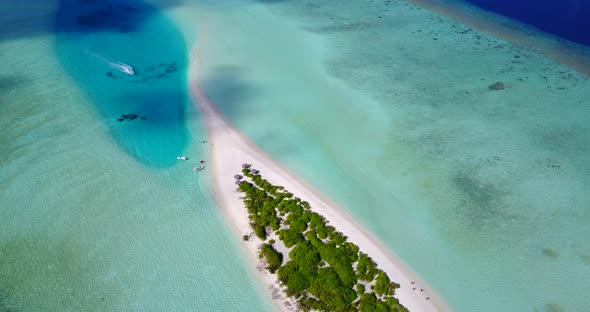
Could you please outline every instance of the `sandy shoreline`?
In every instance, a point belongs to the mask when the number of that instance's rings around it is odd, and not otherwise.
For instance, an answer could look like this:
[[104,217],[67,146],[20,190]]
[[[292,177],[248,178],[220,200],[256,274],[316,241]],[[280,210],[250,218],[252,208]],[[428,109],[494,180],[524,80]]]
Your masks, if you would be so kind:
[[[309,202],[313,210],[326,217],[335,228],[348,236],[350,241],[359,246],[360,250],[370,255],[377,263],[379,268],[388,273],[392,280],[400,284],[401,288],[396,291],[396,297],[411,311],[450,311],[448,307],[429,286],[423,282],[400,261],[387,251],[377,240],[364,230],[349,216],[341,209],[306,185],[301,180],[278,165],[231,125],[199,89],[199,68],[201,60],[196,47],[191,52],[189,79],[191,95],[200,112],[208,132],[209,160],[207,172],[211,179],[215,197],[222,208],[234,231],[241,241],[241,236],[252,232],[248,222],[248,217],[234,183],[233,175],[241,171],[241,163],[252,163],[270,183],[283,186],[300,198]],[[257,247],[260,242],[256,239],[242,244],[254,266],[258,263],[257,254]],[[257,275],[266,288],[276,284],[276,277],[266,272],[257,271]],[[272,300],[280,310],[289,311],[289,307],[284,304],[285,296]]]

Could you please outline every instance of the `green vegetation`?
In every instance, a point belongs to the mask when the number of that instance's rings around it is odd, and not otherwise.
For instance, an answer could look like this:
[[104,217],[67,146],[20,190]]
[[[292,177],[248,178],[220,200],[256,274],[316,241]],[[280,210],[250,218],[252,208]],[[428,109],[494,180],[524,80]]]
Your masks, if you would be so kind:
[[363,253],[360,253],[358,262],[357,263],[357,275],[359,279],[368,282],[373,280],[377,273],[376,263],[367,255]]
[[358,295],[361,296],[365,293],[365,287],[364,285],[359,283],[359,284],[356,285],[356,290]]
[[264,258],[267,264],[266,269],[270,271],[271,273],[275,273],[282,265],[283,257],[282,253],[277,252],[272,245],[268,244],[264,244],[260,247],[259,258]]
[[388,295],[393,295],[396,289],[400,287],[399,284],[393,283],[390,280],[386,274],[382,271],[380,271],[377,276],[375,284],[372,289],[378,294],[383,296]]
[[[393,295],[399,285],[390,281],[389,277],[382,271],[377,268],[377,264],[366,254],[359,252],[359,247],[347,241],[347,237],[328,224],[325,218],[310,210],[311,206],[279,186],[274,186],[255,171],[243,168],[242,172],[246,179],[240,184],[239,189],[244,195],[244,203],[249,214],[250,224],[256,236],[264,242],[271,235],[269,242],[261,245],[259,255],[265,262],[270,273],[276,273],[279,281],[287,288],[286,294],[296,300],[301,310],[336,311],[387,311],[408,312]],[[271,238],[278,238],[289,251],[289,261],[283,264],[283,254],[274,248],[275,240]],[[372,287],[365,287],[365,283],[371,283]]]

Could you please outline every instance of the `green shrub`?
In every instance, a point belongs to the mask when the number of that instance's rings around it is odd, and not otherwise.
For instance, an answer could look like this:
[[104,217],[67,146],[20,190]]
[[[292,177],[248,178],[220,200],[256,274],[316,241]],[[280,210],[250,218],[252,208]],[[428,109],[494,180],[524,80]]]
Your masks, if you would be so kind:
[[386,295],[390,295],[390,296],[394,295],[395,289],[399,288],[399,284],[394,283],[390,281],[389,277],[383,271],[379,271],[373,289],[377,294],[385,296]]
[[291,229],[287,229],[285,230],[281,230],[279,236],[287,248],[289,248],[299,243],[304,240],[304,239],[301,233],[297,231],[295,231]]
[[342,234],[341,232],[335,231],[336,232],[332,232],[329,234],[330,240],[331,240],[337,244],[335,245],[340,245],[346,242],[347,237]]
[[308,311],[312,310],[319,311],[326,311],[326,309],[325,304],[324,304],[320,301],[314,298],[308,297],[306,297],[306,298],[299,301],[299,308],[304,311]]
[[359,279],[364,281],[371,282],[374,278],[377,273],[376,264],[371,258],[367,255],[363,253],[359,253],[359,258],[356,269],[357,271],[357,275]]
[[304,222],[300,220],[296,220],[292,222],[291,221],[290,227],[292,230],[297,231],[301,233],[305,231],[307,228],[307,224]]
[[270,273],[274,273],[281,267],[283,259],[283,254],[275,250],[273,246],[269,244],[263,244],[260,248],[259,257],[264,258],[267,264],[266,268]]
[[[272,239],[260,247],[259,256],[264,259],[270,272],[276,273],[279,281],[287,287],[286,294],[297,300],[300,310],[335,311],[343,312],[352,311],[374,312],[381,311],[408,312],[392,295],[399,285],[390,281],[386,274],[377,268],[376,263],[365,254],[359,253],[358,246],[346,241],[346,236],[330,226],[322,216],[309,210],[309,204],[294,196],[281,187],[272,185],[259,174],[252,174],[247,170],[243,170],[244,175],[250,178],[253,183],[245,181],[239,186],[239,191],[244,193],[244,202],[250,222],[256,236],[263,240],[267,240],[267,229],[270,228],[283,242],[287,248],[292,248],[289,254],[291,260],[283,265],[283,255],[272,246],[276,242]],[[376,280],[371,290],[367,290],[358,280],[371,281]],[[379,300],[375,293],[383,295],[384,300]],[[250,236],[244,235],[243,240],[249,240]],[[352,267],[356,261],[356,272]],[[327,243],[322,242],[329,237]]]
[[307,211],[303,213],[301,217],[301,221],[306,222],[304,223],[309,223],[311,220],[311,212]]
[[352,307],[353,302],[357,296],[355,292],[350,288],[345,286],[334,269],[330,267],[326,268],[322,268],[318,270],[318,277],[312,281],[311,286],[307,289],[311,294],[326,304],[326,309],[330,311],[341,311]]
[[404,312],[408,312],[407,308],[400,304],[398,299],[393,297],[388,297],[386,298],[385,299],[385,304],[389,307],[390,311]]
[[362,284],[357,284],[356,286],[356,290],[358,295],[361,296],[365,293],[365,286]]
[[314,212],[311,212],[310,216],[310,220],[309,225],[311,228],[322,227],[322,228],[325,227],[325,219],[320,215]]
[[303,215],[304,211],[302,207],[296,204],[292,204],[288,206],[289,211],[291,214],[290,216],[291,220],[300,220]]
[[354,271],[352,267],[352,262],[348,258],[343,250],[335,247],[335,245],[331,244],[325,244],[318,240],[310,241],[318,251],[320,255],[322,260],[326,261],[338,276],[342,283],[346,286],[351,288],[357,281]]
[[267,236],[267,235],[266,231],[264,227],[258,224],[254,223],[255,224],[251,224],[256,236],[260,238],[262,241],[266,240]]
[[359,248],[355,244],[348,242],[346,242],[342,247],[342,248],[346,254],[349,259],[354,262],[358,261],[359,258],[358,253]]
[[320,256],[318,252],[314,246],[308,241],[303,241],[296,246],[290,251],[289,256],[291,260],[297,263],[299,267],[303,267],[307,266],[312,267],[315,269],[318,265],[320,260]]
[[294,294],[298,294],[308,288],[313,277],[313,274],[305,274],[305,272],[300,269],[296,262],[290,261],[283,266],[279,269],[277,275],[279,280]]
[[359,301],[359,311],[364,312],[386,312],[390,311],[390,310],[387,305],[383,302],[377,299],[375,295],[372,293],[364,293],[366,294],[362,295]]
[[312,231],[307,231],[304,236],[308,240],[317,239],[317,237],[315,231],[311,230]]

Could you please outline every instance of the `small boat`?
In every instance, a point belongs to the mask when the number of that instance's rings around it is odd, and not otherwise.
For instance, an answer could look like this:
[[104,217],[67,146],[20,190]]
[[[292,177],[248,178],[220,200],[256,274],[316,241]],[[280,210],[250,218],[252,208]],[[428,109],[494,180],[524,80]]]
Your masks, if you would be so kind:
[[88,50],[85,50],[86,53],[91,55],[106,65],[112,68],[129,75],[134,75],[134,72],[133,67],[127,64],[113,59]]
[[193,170],[195,171],[199,171],[204,169],[206,167],[202,166],[197,166],[196,168],[195,166]]
[[178,156],[177,159],[180,160],[188,160],[188,157],[182,156]]

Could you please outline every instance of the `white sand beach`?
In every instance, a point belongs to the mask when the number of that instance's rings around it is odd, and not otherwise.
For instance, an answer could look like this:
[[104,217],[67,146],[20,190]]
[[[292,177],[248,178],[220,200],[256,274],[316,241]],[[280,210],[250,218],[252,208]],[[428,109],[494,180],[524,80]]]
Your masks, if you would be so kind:
[[[207,174],[211,177],[216,199],[222,208],[235,233],[237,239],[252,231],[248,223],[248,216],[236,188],[233,176],[240,172],[242,163],[250,163],[261,172],[265,179],[274,184],[283,186],[297,196],[310,203],[311,209],[326,217],[335,228],[348,236],[350,241],[359,246],[361,251],[368,254],[377,262],[378,266],[388,274],[392,280],[400,284],[401,288],[396,291],[396,297],[411,311],[446,311],[450,310],[432,290],[403,264],[384,248],[372,235],[368,233],[340,208],[305,184],[300,179],[277,164],[232,126],[217,109],[214,103],[210,102],[199,87],[199,74],[200,64],[207,61],[199,58],[199,50],[195,47],[191,53],[190,72],[190,89],[192,97],[200,112],[208,132],[209,161],[207,165]],[[242,244],[252,261],[253,269],[257,263],[257,247],[260,242],[254,235],[249,241]],[[259,270],[257,275],[264,284],[264,288],[271,288],[276,282],[276,277],[264,271]],[[284,303],[286,298],[273,292],[274,301],[281,310],[288,311],[293,309]]]

